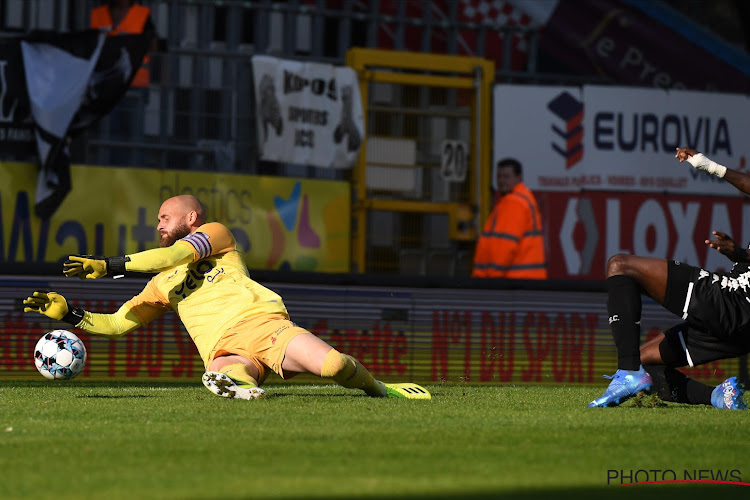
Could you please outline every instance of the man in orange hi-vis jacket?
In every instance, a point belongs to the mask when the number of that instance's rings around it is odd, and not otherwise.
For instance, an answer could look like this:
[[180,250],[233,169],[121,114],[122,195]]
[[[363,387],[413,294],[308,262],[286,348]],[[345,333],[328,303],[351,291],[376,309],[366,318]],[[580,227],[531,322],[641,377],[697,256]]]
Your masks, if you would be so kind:
[[541,216],[537,202],[533,194],[522,182],[522,166],[516,159],[507,158],[498,162],[496,176],[499,197],[489,217],[477,242],[472,277],[488,278],[531,279],[548,279]]
[[[150,8],[140,5],[131,0],[111,0],[93,9],[90,15],[90,27],[94,29],[109,29],[108,36],[113,36],[129,34],[155,33],[155,29],[151,20],[151,12]],[[150,82],[149,67],[149,58],[148,54],[143,57],[142,66],[137,70],[130,87],[147,88]],[[151,51],[156,47],[152,42]]]

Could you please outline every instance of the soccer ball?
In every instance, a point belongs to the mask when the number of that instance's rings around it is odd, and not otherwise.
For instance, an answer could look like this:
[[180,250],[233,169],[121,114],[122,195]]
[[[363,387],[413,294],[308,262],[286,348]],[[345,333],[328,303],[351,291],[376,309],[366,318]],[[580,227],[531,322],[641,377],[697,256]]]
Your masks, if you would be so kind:
[[34,350],[34,360],[37,370],[46,378],[52,380],[69,380],[80,374],[84,367],[86,360],[86,350],[82,341],[74,334],[66,330],[55,330],[47,333],[39,339]]

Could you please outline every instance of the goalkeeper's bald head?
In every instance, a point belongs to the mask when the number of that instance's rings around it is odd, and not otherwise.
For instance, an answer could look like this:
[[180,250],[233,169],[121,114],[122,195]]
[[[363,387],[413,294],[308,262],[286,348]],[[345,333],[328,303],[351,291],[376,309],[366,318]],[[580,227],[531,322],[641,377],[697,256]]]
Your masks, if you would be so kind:
[[198,198],[192,195],[185,194],[172,197],[164,201],[160,208],[158,216],[159,222],[158,229],[161,238],[160,247],[166,247],[171,246],[175,241],[184,237],[193,232],[206,222],[206,213],[205,208]]
[[185,194],[172,197],[165,201],[164,203],[171,202],[175,204],[175,208],[183,215],[187,215],[191,212],[195,212],[196,216],[196,224],[199,226],[206,223],[206,212],[205,207],[201,201],[196,197],[192,195]]

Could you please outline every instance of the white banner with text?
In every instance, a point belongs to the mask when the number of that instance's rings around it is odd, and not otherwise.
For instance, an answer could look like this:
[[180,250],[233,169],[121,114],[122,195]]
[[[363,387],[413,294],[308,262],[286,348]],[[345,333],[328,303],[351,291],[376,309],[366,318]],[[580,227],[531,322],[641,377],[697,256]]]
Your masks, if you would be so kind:
[[746,95],[636,88],[592,86],[575,87],[513,85],[500,84],[494,88],[493,164],[505,157],[516,157],[523,165],[525,183],[533,190],[559,191],[598,190],[629,192],[658,192],[680,194],[738,195],[737,190],[727,183],[676,160],[674,155],[676,147],[692,147],[729,168],[745,171],[750,150],[747,132],[750,128],[750,99]]
[[260,153],[263,160],[321,167],[348,168],[354,166],[364,135],[364,120],[357,76],[352,68],[316,63],[306,63],[265,56],[252,56],[252,63],[254,76],[256,120]]

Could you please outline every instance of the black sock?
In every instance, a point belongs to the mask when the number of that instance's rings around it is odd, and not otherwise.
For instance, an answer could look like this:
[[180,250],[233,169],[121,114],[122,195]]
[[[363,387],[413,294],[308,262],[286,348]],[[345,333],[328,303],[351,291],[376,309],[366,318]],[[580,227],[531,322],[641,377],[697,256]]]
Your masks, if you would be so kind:
[[669,402],[673,402],[675,401],[673,392],[667,380],[665,371],[669,368],[665,365],[645,365],[644,369],[648,372],[652,379],[652,392],[656,394],[661,400]]
[[[714,387],[704,384],[686,376],[685,386],[685,399],[677,402],[683,402],[689,404],[699,404],[712,405],[711,398]],[[682,373],[676,370],[672,370],[678,373]]]
[[644,367],[651,376],[653,381],[652,389],[663,401],[691,404],[711,404],[711,397],[714,387],[706,385],[688,377],[677,369],[663,365],[653,365]]
[[608,295],[607,305],[609,321],[618,355],[618,369],[631,370],[638,370],[640,366],[640,355],[639,351],[641,310],[642,308],[640,287],[635,279],[622,275],[615,275],[606,280]]

